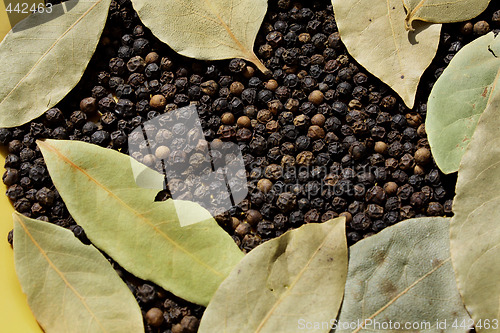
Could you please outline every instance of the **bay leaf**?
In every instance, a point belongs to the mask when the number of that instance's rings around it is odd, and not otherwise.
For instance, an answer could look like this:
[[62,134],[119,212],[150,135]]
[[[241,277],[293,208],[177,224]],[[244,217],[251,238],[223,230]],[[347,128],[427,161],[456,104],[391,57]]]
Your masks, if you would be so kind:
[[405,8],[407,12],[407,16],[405,20],[406,28],[409,30],[413,30],[414,21],[421,21],[433,23],[452,23],[465,21],[476,17],[486,9],[490,1],[491,0],[456,0],[452,1],[448,0],[403,0]]
[[252,333],[307,332],[329,332],[331,325],[326,325],[321,329],[306,329],[306,323],[329,321],[336,316],[342,300],[347,270],[347,247],[345,235],[345,218],[337,218],[321,224],[307,224],[295,230],[289,231],[277,238],[265,242],[249,252],[233,270],[217,291],[204,313],[199,328],[199,333],[224,332]]
[[[379,233],[361,241],[350,247],[348,275],[345,290],[344,300],[338,320],[336,332],[465,332],[468,330],[459,326],[464,321],[470,325],[470,320],[459,295],[450,258],[449,243],[449,218],[428,217],[407,220],[385,229]],[[442,324],[446,320],[446,327],[439,327],[438,323]],[[454,322],[458,328],[451,327]],[[408,327],[404,325],[416,325]]]
[[500,209],[500,189],[499,185],[500,173],[500,95],[496,94],[480,118],[473,136],[460,165],[453,208],[454,214],[450,228],[451,246],[451,255],[460,293],[467,309],[476,323],[476,332],[500,332],[498,323],[500,310],[500,282],[498,278],[500,274],[500,266],[497,261],[500,256]]
[[[41,115],[56,104],[78,83],[86,68],[95,50],[106,21],[111,0],[71,0],[63,4],[53,5],[51,13],[44,12],[34,13],[16,25],[14,29],[9,32],[0,44],[0,127],[13,127],[22,125]],[[71,11],[64,13],[67,6],[72,7]]]
[[267,0],[170,0],[166,1],[156,0],[133,0],[132,3],[141,20],[152,32],[158,38],[167,44],[175,51],[185,56],[203,60],[217,60],[235,58],[242,58],[255,64],[259,70],[264,73],[269,72],[253,51],[254,42],[267,10]]
[[409,108],[413,108],[415,96],[421,75],[430,64],[436,53],[439,44],[441,25],[434,25],[426,23],[419,23],[414,32],[407,32],[404,25],[405,11],[401,0],[379,0],[369,1],[347,0],[332,0],[337,24],[342,40],[351,56],[371,73],[388,85],[400,96]]
[[460,161],[471,139],[480,116],[491,101],[500,91],[497,86],[500,78],[500,39],[492,32],[479,38],[462,48],[455,56],[435,84],[430,94],[427,106],[427,113],[425,126],[432,152],[437,165],[445,173],[457,172]]
[[144,332],[142,315],[139,306],[129,288],[118,276],[105,257],[92,245],[87,246],[80,242],[71,231],[52,224],[31,219],[14,212],[14,254],[16,271],[23,290],[27,296],[29,305],[39,323],[46,333],[70,332],[74,333],[103,332],[131,332]]
[[[83,142],[56,140],[38,141],[51,177],[74,220],[83,227],[88,237],[94,245],[108,254],[125,269],[140,278],[154,282],[171,292],[189,301],[203,305],[207,304],[219,285],[243,256],[241,252],[232,239],[200,205],[187,201],[178,201],[154,202],[158,190],[137,187],[134,177],[132,164],[137,162],[124,154]],[[178,215],[187,215],[191,217],[207,216],[205,220],[184,227],[180,225]],[[159,184],[163,184],[163,176],[150,169],[150,175],[142,175],[147,178],[158,177]]]

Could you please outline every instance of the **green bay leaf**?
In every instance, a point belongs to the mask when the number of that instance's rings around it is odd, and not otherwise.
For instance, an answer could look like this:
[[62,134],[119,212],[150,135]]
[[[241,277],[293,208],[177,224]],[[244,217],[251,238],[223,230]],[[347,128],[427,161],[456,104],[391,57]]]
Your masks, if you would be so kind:
[[460,161],[473,135],[479,118],[494,96],[498,95],[499,91],[497,85],[500,79],[500,38],[494,36],[493,32],[475,40],[461,49],[455,56],[435,84],[430,94],[427,106],[427,113],[425,126],[432,152],[437,165],[445,173],[457,172]]
[[118,276],[107,260],[95,247],[82,244],[71,231],[52,224],[31,219],[14,212],[14,255],[16,271],[23,290],[27,297],[29,305],[39,323],[46,333],[83,333],[94,332],[139,333],[144,332],[143,321],[140,309],[134,297],[127,286]]
[[[63,4],[53,5],[51,13],[43,12],[33,14],[22,21],[11,30],[0,44],[0,127],[12,127],[19,126],[41,115],[56,104],[78,83],[86,68],[95,50],[106,21],[109,7],[111,0],[71,0]],[[65,7],[72,7],[70,11],[65,13]]]
[[342,300],[347,270],[347,247],[345,235],[345,218],[338,218],[321,224],[307,224],[298,229],[288,232],[277,238],[268,241],[249,252],[235,268],[221,285],[206,309],[200,324],[199,332],[277,333],[284,332],[329,332],[330,326],[312,330],[300,326],[308,322],[328,322],[336,316]]
[[413,30],[414,21],[421,21],[433,23],[449,23],[466,21],[477,16],[485,10],[489,4],[490,0],[415,0],[403,0],[407,15],[405,23],[408,30]]
[[[500,285],[498,277],[500,273],[500,266],[497,261],[500,256],[500,209],[500,189],[499,185],[500,173],[500,95],[496,94],[480,118],[471,141],[461,161],[456,188],[456,195],[453,206],[454,216],[452,220],[450,231],[451,243],[451,256],[457,279],[459,289],[465,305],[475,322],[481,321],[482,324],[500,319]],[[500,327],[496,325],[489,327],[483,326],[476,326],[476,332],[500,332]]]
[[182,55],[203,60],[217,60],[235,58],[241,58],[252,62],[264,73],[268,71],[253,51],[254,42],[267,10],[267,0],[169,0],[165,1],[157,0],[133,0],[132,3],[142,21],[152,32],[158,38],[169,45],[175,51]]
[[361,65],[374,75],[392,88],[403,100],[409,108],[413,108],[415,100],[415,94],[422,74],[432,61],[438,48],[441,25],[434,25],[420,22],[414,32],[407,32],[404,25],[405,11],[401,0],[379,0],[369,1],[347,0],[332,0],[334,7],[335,17],[342,40],[351,56]]
[[[90,144],[76,141],[49,140],[38,142],[52,179],[74,220],[83,227],[88,237],[94,245],[108,254],[128,271],[140,278],[154,282],[175,294],[189,301],[203,305],[207,304],[219,285],[243,256],[241,252],[232,239],[217,223],[205,209],[193,202],[169,200],[165,202],[154,202],[158,190],[141,188],[136,185],[133,172],[135,161],[126,155]],[[206,216],[201,222],[181,227],[178,215],[194,217]],[[151,179],[157,177],[157,184],[163,184],[163,176],[150,169],[148,176],[143,170],[142,176]]]
[[[357,243],[350,248],[348,274],[343,305],[341,309],[336,332],[442,332],[436,323],[446,321],[445,332],[466,332],[467,329],[451,327],[455,319],[459,324],[464,320],[468,323],[469,318],[459,295],[450,259],[449,240],[449,219],[436,217],[411,219],[401,222]],[[391,329],[377,328],[376,323],[389,325],[389,321],[403,325],[408,323],[422,326],[396,329],[394,325]],[[356,323],[356,326],[346,327],[352,323]]]

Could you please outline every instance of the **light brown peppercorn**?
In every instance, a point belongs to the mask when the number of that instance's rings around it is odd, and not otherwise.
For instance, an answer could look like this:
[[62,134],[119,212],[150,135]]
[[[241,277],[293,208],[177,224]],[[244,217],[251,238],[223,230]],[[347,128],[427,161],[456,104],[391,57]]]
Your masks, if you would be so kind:
[[297,164],[302,165],[307,165],[305,166],[311,165],[314,159],[314,156],[312,152],[308,151],[303,151],[297,155],[296,160]]
[[346,224],[350,224],[352,221],[352,214],[348,212],[343,212],[339,214],[339,217],[344,216],[346,219]]
[[267,103],[267,105],[269,110],[273,115],[277,115],[279,113],[283,110],[283,104],[278,100],[272,100]]
[[490,30],[490,28],[488,22],[484,21],[479,21],[475,23],[473,29],[474,34],[479,35],[483,35],[489,32]]
[[417,175],[425,175],[425,169],[421,166],[417,164],[416,164],[414,168],[414,174]]
[[166,105],[166,99],[163,95],[159,94],[158,94],[151,97],[150,104],[151,107],[158,110],[162,110]]
[[318,105],[322,103],[324,99],[324,93],[319,90],[315,90],[310,93],[308,98],[309,102],[314,103],[312,104]]
[[315,114],[311,119],[311,123],[312,125],[316,125],[322,127],[325,123],[326,119],[324,115],[322,114]]
[[276,80],[272,79],[271,79],[265,83],[265,88],[271,91],[275,91],[278,87],[278,84]]
[[416,128],[422,124],[422,117],[417,113],[414,112],[406,114],[406,119],[409,126],[414,127]]
[[288,167],[292,167],[295,166],[296,162],[295,157],[290,155],[284,155],[281,160],[281,166],[284,168]]
[[388,196],[392,196],[396,194],[398,189],[398,185],[394,182],[391,181],[384,184],[384,190]]
[[361,110],[363,106],[362,104],[359,100],[355,99],[354,99],[349,102],[348,106],[350,110]]
[[414,157],[414,158],[417,164],[421,165],[425,165],[429,163],[431,160],[431,153],[429,149],[425,148],[420,148],[415,152]]
[[262,192],[264,193],[268,193],[272,188],[273,184],[270,180],[266,178],[263,178],[259,180],[257,184],[257,188]]
[[272,113],[268,110],[266,109],[262,109],[264,110],[260,110],[257,115],[257,119],[260,123],[264,124],[271,120],[273,117]]
[[232,225],[232,229],[235,230],[241,222],[238,218],[234,217],[232,217],[232,222],[231,220]]
[[235,81],[230,85],[230,93],[236,96],[242,95],[241,94],[244,89],[244,85],[241,82]]
[[155,307],[147,311],[145,317],[148,324],[154,327],[158,327],[162,325],[164,320],[163,313],[164,312],[160,309]]
[[237,226],[235,230],[235,234],[239,236],[239,237],[243,237],[251,231],[251,225],[245,221]]
[[316,125],[313,125],[309,127],[308,131],[307,136],[314,140],[319,139],[321,139],[325,137],[325,133],[324,129]]
[[270,133],[277,132],[279,130],[280,126],[279,127],[279,122],[275,120],[270,120],[266,125],[266,130]]
[[259,211],[254,209],[251,209],[247,211],[245,217],[246,217],[246,221],[252,226],[255,227],[259,221],[260,222],[262,220],[262,216],[260,212]]
[[473,30],[473,24],[469,21],[462,23],[462,24],[460,28],[460,32],[464,35],[468,35],[472,34]]
[[235,121],[235,119],[234,115],[230,112],[225,112],[227,113],[222,114],[221,118],[221,122],[226,125],[233,125]]
[[298,37],[299,42],[304,43],[308,43],[311,39],[311,37],[309,33],[301,33]]
[[158,148],[157,146],[155,153],[155,157],[161,160],[167,160],[170,154],[170,149],[166,146],[159,146]]
[[425,128],[425,123],[423,123],[418,127],[417,131],[417,135],[421,137],[421,138],[425,138],[427,136]]
[[253,77],[255,73],[255,69],[251,66],[246,66],[242,73],[245,78],[248,79],[252,78]]
[[87,114],[91,114],[95,112],[97,109],[97,102],[95,98],[93,97],[89,97],[82,99],[80,103],[80,110],[85,113]]
[[251,121],[249,117],[245,116],[242,116],[238,118],[237,123],[238,126],[244,128],[250,128],[251,126]]
[[296,116],[293,121],[294,126],[298,128],[304,128],[304,126],[308,125],[310,120],[309,117],[303,114],[299,114],[301,115]]
[[385,142],[381,141],[377,141],[376,143],[375,141],[374,150],[375,152],[381,154],[385,154],[387,152],[388,146]]
[[158,63],[160,59],[158,53],[154,52],[151,52],[146,55],[145,60],[147,64],[154,63]]
[[201,83],[200,87],[203,92],[204,93],[210,96],[211,96],[215,95],[218,90],[218,85],[214,80],[211,80]]

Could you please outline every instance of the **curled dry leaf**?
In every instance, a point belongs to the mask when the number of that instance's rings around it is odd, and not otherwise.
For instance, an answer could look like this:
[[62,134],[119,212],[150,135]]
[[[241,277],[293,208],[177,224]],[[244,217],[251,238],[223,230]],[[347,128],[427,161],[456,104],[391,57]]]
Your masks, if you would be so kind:
[[333,0],[335,16],[342,40],[351,56],[364,67],[398,93],[409,108],[413,108],[415,96],[421,75],[430,64],[436,53],[439,42],[441,25],[433,25],[420,22],[413,32],[407,32],[404,25],[405,11],[401,0],[379,0],[369,1],[347,0]]
[[36,318],[46,333],[79,333],[96,332],[137,333],[144,332],[143,321],[140,309],[134,297],[127,286],[118,276],[107,260],[95,247],[82,244],[70,231],[49,223],[31,219],[14,212],[14,252],[16,271],[23,289],[27,296],[29,305]]
[[[470,320],[459,295],[450,259],[449,242],[449,218],[419,218],[404,221],[384,230],[377,234],[359,242],[350,248],[348,274],[343,305],[341,309],[336,332],[379,332],[383,331],[400,332],[467,332],[466,328],[459,327],[463,320],[466,324]],[[445,321],[446,327],[437,325]],[[417,326],[404,327],[406,323]],[[389,330],[390,321],[394,324]],[[398,329],[395,323],[402,325]],[[458,327],[451,327],[454,322]]]
[[497,85],[500,80],[500,37],[495,37],[493,32],[475,40],[460,50],[453,59],[434,85],[428,100],[426,121],[425,125],[433,155],[437,165],[445,173],[457,172],[461,160],[476,128],[480,116],[500,90]]
[[241,58],[252,62],[264,73],[268,71],[253,51],[254,42],[267,10],[267,0],[170,0],[166,1],[154,0],[133,0],[132,3],[142,21],[152,32],[157,38],[166,43],[176,51],[182,55],[204,60],[216,60],[234,58]]
[[456,0],[452,1],[448,0],[403,0],[404,5],[407,12],[405,23],[407,30],[414,30],[414,21],[421,21],[433,23],[449,23],[465,21],[473,18],[477,16],[485,10],[491,0]]
[[500,95],[496,94],[482,115],[473,136],[460,165],[453,208],[455,214],[452,220],[450,231],[451,237],[451,255],[460,293],[467,309],[476,323],[476,332],[500,332],[500,328],[498,324],[500,309],[500,282],[498,278],[500,274],[500,266],[497,261],[500,256],[500,188],[499,184],[500,174]]
[[275,239],[270,240],[252,250],[233,270],[217,291],[206,310],[200,324],[199,332],[236,332],[241,333],[250,332],[254,333],[261,332],[277,333],[282,332],[330,332],[328,324],[321,329],[306,328],[306,323],[317,322],[328,322],[336,316],[342,300],[347,270],[347,247],[345,235],[345,218],[338,218],[321,224],[307,224],[296,230],[290,231]]
[[[22,125],[41,115],[47,110],[59,102],[79,81],[96,48],[106,20],[111,0],[70,0],[64,4],[54,5],[51,13],[43,12],[32,14],[11,30],[0,44],[0,127],[13,127]],[[69,12],[65,13],[66,6],[73,7]]]
[[[232,239],[217,223],[206,210],[197,204],[187,201],[178,201],[154,202],[158,190],[137,187],[134,177],[132,164],[140,164],[126,155],[90,144],[76,141],[48,140],[38,144],[45,159],[51,178],[75,221],[83,227],[88,237],[94,245],[108,254],[125,269],[140,278],[154,282],[182,298],[206,306],[219,285],[243,256],[241,252]],[[206,216],[201,222],[182,227],[177,217],[183,213],[191,217]],[[156,184],[163,184],[163,176],[150,169],[148,176],[142,171],[142,177],[157,179]]]

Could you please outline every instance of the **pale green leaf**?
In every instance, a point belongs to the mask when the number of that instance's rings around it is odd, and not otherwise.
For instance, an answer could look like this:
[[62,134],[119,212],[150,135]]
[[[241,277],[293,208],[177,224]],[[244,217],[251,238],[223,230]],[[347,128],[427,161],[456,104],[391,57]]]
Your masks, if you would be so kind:
[[434,85],[429,98],[427,108],[426,129],[433,156],[439,168],[445,173],[457,172],[462,157],[474,133],[479,117],[491,101],[492,97],[498,94],[499,90],[497,86],[500,76],[500,38],[495,38],[493,32],[479,38],[467,45],[458,52]]
[[[232,239],[201,206],[195,203],[169,200],[165,202],[153,202],[158,190],[141,188],[136,185],[131,164],[137,162],[121,153],[86,143],[73,141],[49,140],[38,142],[52,179],[73,218],[83,227],[88,237],[94,245],[108,254],[128,271],[140,278],[152,281],[182,298],[206,306],[219,285],[243,256]],[[186,216],[192,217],[207,216],[201,222],[184,227],[180,226],[178,215]],[[163,184],[163,176],[150,169],[150,175],[142,175],[149,178],[158,177],[159,184]]]
[[406,14],[401,0],[376,0],[370,1],[348,0],[333,0],[335,17],[342,40],[351,56],[370,72],[392,88],[395,92],[399,94],[409,108],[413,108],[415,96],[421,75],[430,64],[436,53],[439,44],[441,25],[433,25],[421,22],[413,32],[406,32],[404,21]]
[[290,231],[275,239],[270,240],[252,250],[234,269],[220,287],[204,313],[199,329],[199,333],[224,332],[246,333],[313,332],[329,332],[330,328],[327,324],[321,329],[306,329],[304,323],[314,321],[329,321],[336,316],[342,300],[347,270],[347,248],[345,234],[345,218],[338,218],[322,224],[307,224],[296,230]]
[[[406,220],[382,231],[377,234],[359,242],[350,248],[348,274],[343,305],[341,309],[336,332],[466,332],[468,329],[452,327],[453,322],[460,324],[463,320],[470,325],[470,320],[459,295],[450,259],[449,242],[449,219],[436,217]],[[401,324],[400,329],[394,326],[389,327],[389,321]],[[414,327],[405,327],[406,323],[418,325]],[[386,325],[381,328],[376,323]],[[345,325],[352,325],[348,330]],[[442,326],[445,320],[447,325]]]
[[[500,95],[497,93],[480,118],[473,136],[460,165],[453,208],[454,214],[451,225],[451,254],[460,292],[462,296],[466,307],[474,320],[483,324],[487,321],[500,320],[500,266],[497,261],[500,256],[500,188],[499,184],[500,174]],[[476,326],[476,332],[500,332],[499,325],[489,328]]]
[[[12,127],[19,126],[41,115],[56,104],[78,83],[86,68],[95,50],[106,21],[109,7],[111,0],[71,0],[66,3],[52,6],[52,13],[42,12],[33,14],[22,21],[11,31],[7,35],[0,44],[0,127]],[[65,14],[65,7],[74,7],[69,11]]]
[[83,333],[94,332],[139,333],[144,332],[143,321],[140,308],[126,284],[121,280],[107,260],[95,247],[82,244],[72,232],[52,224],[31,219],[14,212],[14,254],[16,271],[23,290],[27,297],[29,305],[39,323],[46,333]]
[[405,23],[408,30],[413,30],[414,21],[421,21],[433,23],[449,23],[466,21],[477,16],[485,10],[489,4],[490,0],[415,0],[404,0],[404,5],[407,12]]
[[158,0],[133,0],[132,3],[142,21],[152,32],[158,38],[169,45],[175,51],[182,55],[204,60],[215,60],[235,58],[240,58],[253,62],[263,73],[268,71],[254,53],[253,48],[254,42],[267,10],[267,0],[168,0],[164,1]]

